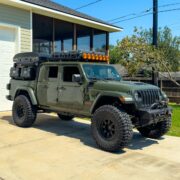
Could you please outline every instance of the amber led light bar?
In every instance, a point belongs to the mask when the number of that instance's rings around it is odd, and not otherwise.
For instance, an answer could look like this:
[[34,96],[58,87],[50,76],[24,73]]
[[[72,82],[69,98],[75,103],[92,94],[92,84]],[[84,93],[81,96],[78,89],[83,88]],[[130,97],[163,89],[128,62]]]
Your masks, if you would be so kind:
[[100,61],[105,62],[109,62],[109,56],[105,55],[98,54],[92,53],[83,53],[82,58],[85,60]]

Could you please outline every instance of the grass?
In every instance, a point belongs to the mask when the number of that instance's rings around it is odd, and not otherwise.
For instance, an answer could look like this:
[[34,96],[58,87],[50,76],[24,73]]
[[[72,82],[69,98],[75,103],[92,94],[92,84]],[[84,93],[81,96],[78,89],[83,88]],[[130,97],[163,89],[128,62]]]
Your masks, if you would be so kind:
[[172,123],[172,127],[168,133],[168,135],[180,137],[180,105],[172,104],[169,105],[173,108]]

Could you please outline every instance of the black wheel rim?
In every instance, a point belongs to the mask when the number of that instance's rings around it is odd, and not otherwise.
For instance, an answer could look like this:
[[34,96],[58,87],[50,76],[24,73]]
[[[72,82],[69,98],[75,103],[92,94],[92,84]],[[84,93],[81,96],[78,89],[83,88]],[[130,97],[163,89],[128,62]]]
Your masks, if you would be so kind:
[[16,113],[19,118],[25,117],[23,116],[25,115],[24,106],[22,104],[19,104],[16,109]]
[[101,135],[104,139],[109,140],[113,138],[115,134],[115,125],[113,121],[109,119],[106,119],[102,121],[99,128],[99,131]]

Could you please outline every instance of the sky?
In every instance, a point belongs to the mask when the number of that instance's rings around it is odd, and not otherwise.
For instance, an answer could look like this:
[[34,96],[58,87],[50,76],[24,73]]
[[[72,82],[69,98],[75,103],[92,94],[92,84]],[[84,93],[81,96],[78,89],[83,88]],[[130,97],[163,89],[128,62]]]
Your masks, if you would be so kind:
[[[152,8],[153,0],[102,0],[97,3],[87,7],[80,9],[79,10],[79,11],[95,17],[101,19],[105,21],[108,21],[112,19],[134,13],[140,14],[140,13]],[[159,0],[159,6],[161,6],[169,4],[174,4],[174,3],[177,5],[166,7],[161,7],[158,11],[163,10],[174,9],[179,8],[179,10],[177,11],[173,11],[169,12],[159,13],[159,27],[169,26],[172,30],[173,35],[176,36],[180,36],[180,4],[180,0]],[[148,15],[150,16],[147,16],[131,20],[117,23],[116,26],[123,27],[125,31],[116,33],[111,33],[110,38],[110,44],[116,44],[117,40],[121,40],[123,38],[128,35],[131,35],[135,26],[137,27],[148,28],[152,27],[152,15]],[[58,3],[69,7],[73,9],[80,7],[96,0],[52,0]],[[130,16],[126,18],[130,18],[134,16]],[[124,19],[118,19],[120,20],[118,21],[122,20]]]

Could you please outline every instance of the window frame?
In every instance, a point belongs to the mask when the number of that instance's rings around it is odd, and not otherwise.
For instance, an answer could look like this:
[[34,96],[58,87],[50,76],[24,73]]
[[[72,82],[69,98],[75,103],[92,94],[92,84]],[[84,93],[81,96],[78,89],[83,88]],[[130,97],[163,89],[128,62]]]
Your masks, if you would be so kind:
[[83,74],[79,66],[80,65],[75,65],[71,64],[73,65],[63,65],[62,68],[62,78],[61,79],[63,83],[72,84],[79,84],[75,82],[64,81],[64,68],[69,67],[77,67],[79,71],[81,77],[83,78],[83,75],[81,74]]

